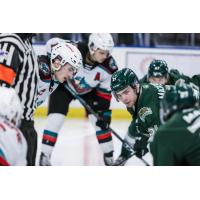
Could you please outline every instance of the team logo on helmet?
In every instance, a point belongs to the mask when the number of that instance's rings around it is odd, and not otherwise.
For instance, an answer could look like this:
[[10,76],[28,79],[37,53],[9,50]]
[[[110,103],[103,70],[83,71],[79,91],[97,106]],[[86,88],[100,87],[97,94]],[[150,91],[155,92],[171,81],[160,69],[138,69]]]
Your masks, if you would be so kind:
[[150,63],[148,73],[148,77],[162,77],[167,76],[168,72],[168,68],[167,63],[163,60],[154,60]]

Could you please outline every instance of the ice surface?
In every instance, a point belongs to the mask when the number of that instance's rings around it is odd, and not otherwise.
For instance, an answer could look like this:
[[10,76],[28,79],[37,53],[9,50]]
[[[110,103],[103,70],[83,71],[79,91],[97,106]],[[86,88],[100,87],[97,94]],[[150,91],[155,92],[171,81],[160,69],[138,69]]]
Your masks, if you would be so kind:
[[[68,119],[66,118],[65,122],[62,128],[60,133],[52,155],[52,160],[51,158],[52,165],[60,166],[103,166],[103,158],[101,150],[95,135],[95,131],[93,127],[87,119]],[[113,129],[123,138],[126,132],[129,125],[130,121],[124,120],[114,120],[111,125],[112,129]],[[35,118],[35,127],[37,131],[39,136],[38,141],[38,145],[37,162],[38,163],[39,156],[41,149],[41,143],[42,133],[46,122],[45,118]],[[121,147],[121,143],[113,134],[114,148],[114,153],[115,159],[119,155]],[[126,166],[127,165],[144,165],[142,161],[134,156],[127,162]],[[152,159],[150,154],[148,154],[143,158],[151,164],[152,163]]]

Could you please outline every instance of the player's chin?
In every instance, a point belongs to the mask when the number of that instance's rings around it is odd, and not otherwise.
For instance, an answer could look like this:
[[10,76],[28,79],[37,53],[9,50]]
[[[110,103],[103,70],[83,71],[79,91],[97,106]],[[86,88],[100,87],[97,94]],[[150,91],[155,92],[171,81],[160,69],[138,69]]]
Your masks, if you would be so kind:
[[62,83],[66,80],[63,78],[64,79],[60,79],[59,82]]
[[133,103],[131,102],[124,104],[129,108],[133,107]]
[[97,62],[102,63],[106,60],[105,59],[101,59]]

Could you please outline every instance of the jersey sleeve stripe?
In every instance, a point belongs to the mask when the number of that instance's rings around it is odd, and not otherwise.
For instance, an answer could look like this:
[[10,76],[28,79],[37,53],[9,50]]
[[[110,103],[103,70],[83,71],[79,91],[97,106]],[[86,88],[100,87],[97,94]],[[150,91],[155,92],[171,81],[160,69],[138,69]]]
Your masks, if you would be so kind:
[[111,94],[107,94],[99,91],[97,91],[97,96],[98,96],[105,99],[109,101],[111,100],[112,96]]
[[0,166],[10,166],[10,165],[4,158],[0,156]]
[[97,135],[97,138],[100,140],[107,139],[105,138],[110,138],[111,136],[111,132],[107,132],[107,133],[99,135]]
[[9,166],[10,165],[6,160],[3,152],[0,147],[0,166]]
[[2,64],[0,64],[0,80],[5,82],[11,85],[13,82],[16,75],[15,71],[13,69],[9,68]]
[[55,144],[56,140],[58,139],[48,135],[43,135],[43,140],[50,141],[50,142],[54,142]]

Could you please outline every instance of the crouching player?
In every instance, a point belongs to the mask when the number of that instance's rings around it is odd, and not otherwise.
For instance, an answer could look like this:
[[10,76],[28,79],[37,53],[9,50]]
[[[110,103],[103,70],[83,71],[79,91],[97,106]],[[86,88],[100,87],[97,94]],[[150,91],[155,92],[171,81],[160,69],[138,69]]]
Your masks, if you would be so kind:
[[[155,133],[157,129],[160,124],[159,111],[160,111],[159,106],[160,100],[163,98],[165,89],[162,85],[146,84],[139,84],[139,81],[136,75],[130,68],[125,68],[116,72],[112,75],[111,82],[111,89],[113,93],[117,100],[122,102],[127,106],[127,110],[129,111],[133,118],[125,137],[125,141],[129,143],[133,147],[136,156],[140,158],[145,155],[148,151],[147,145],[149,140]],[[121,153],[118,158],[113,165],[124,165],[129,157],[131,156],[132,152],[130,148],[126,148],[126,144],[123,143]]]
[[166,88],[166,92],[162,101],[161,102],[161,118],[164,123],[160,126],[155,135],[153,141],[150,145],[150,149],[153,156],[153,161],[154,165],[167,166],[191,166],[200,165],[200,110],[198,101],[199,97],[198,91],[193,89],[190,85],[182,84],[175,86],[170,86]]

